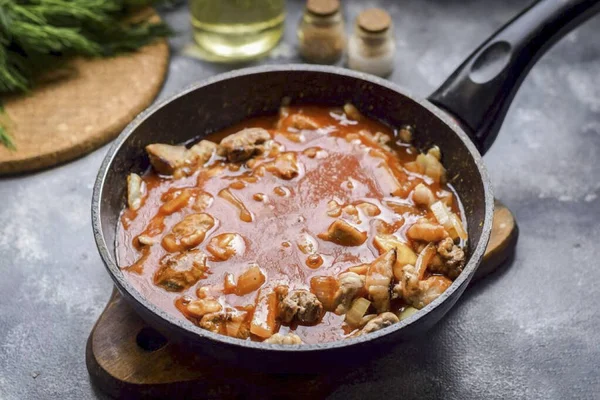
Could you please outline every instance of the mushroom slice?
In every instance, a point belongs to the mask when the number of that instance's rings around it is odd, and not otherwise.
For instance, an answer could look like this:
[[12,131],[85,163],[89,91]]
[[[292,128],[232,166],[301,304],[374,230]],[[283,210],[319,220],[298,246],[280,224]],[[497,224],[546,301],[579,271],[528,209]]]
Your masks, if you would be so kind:
[[204,239],[206,234],[214,225],[215,221],[209,214],[202,213],[188,215],[173,227],[170,233],[164,236],[162,243],[163,246],[167,251],[172,252],[180,251],[192,248],[200,244]]
[[321,233],[317,236],[321,239],[345,246],[358,246],[364,243],[367,238],[367,233],[359,231],[359,230],[346,222],[338,219],[331,224],[326,233]]

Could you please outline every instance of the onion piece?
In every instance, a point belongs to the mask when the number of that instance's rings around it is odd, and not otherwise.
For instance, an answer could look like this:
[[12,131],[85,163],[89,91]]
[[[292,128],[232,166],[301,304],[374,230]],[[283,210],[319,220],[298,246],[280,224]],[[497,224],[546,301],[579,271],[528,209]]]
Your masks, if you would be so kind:
[[134,173],[130,173],[127,178],[127,202],[130,209],[134,211],[138,210],[141,206],[144,198],[146,194],[146,187],[144,182],[140,176]]
[[462,223],[461,221],[456,214],[453,214],[451,219],[458,236],[459,237],[463,240],[467,240],[468,239],[468,235],[464,228]]
[[360,297],[354,300],[351,307],[346,314],[345,322],[349,325],[356,326],[360,325],[361,321],[363,317],[366,313],[372,302],[364,298]]
[[433,258],[437,254],[436,249],[434,243],[429,243],[421,252],[418,257],[416,263],[415,268],[417,272],[418,278],[420,280],[422,280],[427,269]]
[[452,213],[445,204],[441,201],[437,201],[430,206],[430,209],[434,215],[439,224],[441,224],[448,233],[450,237],[454,240],[461,239],[466,240],[468,236],[462,225],[462,223],[456,214]]
[[419,310],[413,307],[409,306],[406,306],[399,314],[398,312],[398,317],[400,321],[401,321],[410,317],[419,311]]
[[450,215],[449,211],[443,202],[438,201],[430,205],[430,209],[439,223],[447,229],[452,226],[452,222],[450,220]]

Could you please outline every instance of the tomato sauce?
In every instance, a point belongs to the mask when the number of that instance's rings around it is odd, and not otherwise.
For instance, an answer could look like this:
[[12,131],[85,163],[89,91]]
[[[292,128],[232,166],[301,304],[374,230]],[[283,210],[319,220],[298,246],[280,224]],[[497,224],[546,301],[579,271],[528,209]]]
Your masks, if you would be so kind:
[[[117,244],[118,261],[128,280],[150,301],[175,316],[184,317],[178,306],[187,298],[197,299],[197,288],[204,287],[213,296],[229,306],[252,310],[257,298],[257,292],[239,295],[224,289],[226,273],[236,278],[253,263],[259,265],[266,278],[261,291],[283,284],[292,289],[310,289],[310,279],[317,276],[335,276],[351,267],[373,261],[379,254],[371,239],[383,226],[407,243],[406,231],[418,218],[431,217],[431,212],[415,206],[410,195],[416,184],[423,183],[440,196],[452,197],[451,210],[459,214],[459,204],[449,185],[440,185],[425,175],[413,172],[405,165],[415,161],[419,151],[409,144],[399,141],[397,130],[364,116],[357,121],[349,119],[341,109],[305,106],[287,108],[286,113],[306,115],[321,127],[313,130],[298,130],[286,124],[287,118],[276,116],[253,118],[211,135],[207,139],[218,143],[223,137],[249,127],[261,127],[267,129],[282,151],[295,153],[299,170],[294,179],[284,179],[267,171],[257,178],[255,171],[260,165],[274,160],[266,154],[252,162],[232,164],[217,156],[192,175],[178,179],[159,175],[151,169],[143,176],[147,194],[142,206],[136,211],[124,210],[118,227]],[[172,213],[164,212],[164,206],[171,194],[188,187],[194,193],[208,193],[213,202],[203,211],[214,218],[215,223],[197,249],[208,255],[207,272],[196,284],[180,292],[168,291],[154,283],[153,277],[167,251],[160,242],[183,217],[196,212],[188,205]],[[339,218],[345,219],[367,234],[368,239],[359,246],[344,246],[318,238],[338,218],[330,216],[333,201],[341,205],[369,203],[378,207],[379,215],[369,216],[360,211],[355,216],[342,211]],[[284,333],[291,329],[307,344],[342,339],[348,332],[343,323],[344,317],[328,312],[316,326],[281,326],[279,332]],[[226,233],[236,233],[242,238],[235,243],[236,254],[225,261],[218,260],[206,249],[212,237]],[[360,135],[359,131],[380,132],[390,137],[393,152],[385,151],[367,135]],[[136,238],[142,234],[153,236],[159,243],[148,247],[140,246]],[[314,249],[309,255],[301,249],[307,240]],[[235,200],[224,198],[218,194],[227,189]]]

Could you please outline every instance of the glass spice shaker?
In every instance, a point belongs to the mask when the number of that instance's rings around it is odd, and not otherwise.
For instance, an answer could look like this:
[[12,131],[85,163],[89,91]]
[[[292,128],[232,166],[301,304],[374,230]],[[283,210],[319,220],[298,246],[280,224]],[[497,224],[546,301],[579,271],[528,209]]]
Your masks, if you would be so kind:
[[308,62],[323,64],[332,64],[338,61],[342,57],[345,46],[345,38],[344,23],[342,15],[340,11],[340,4],[339,0],[308,0],[306,6],[304,14],[299,24],[297,33],[299,42],[299,51],[302,57]]
[[382,9],[373,8],[362,11],[357,18],[353,35],[350,37],[348,45],[348,66],[352,69],[384,77],[388,75],[392,72],[394,66],[395,44],[393,35],[392,22],[390,15]]

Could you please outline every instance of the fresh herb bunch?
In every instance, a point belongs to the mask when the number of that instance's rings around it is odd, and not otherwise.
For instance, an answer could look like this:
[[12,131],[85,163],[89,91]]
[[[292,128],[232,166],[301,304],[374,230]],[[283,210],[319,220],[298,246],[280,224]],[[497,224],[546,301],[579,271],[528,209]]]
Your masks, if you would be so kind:
[[[160,21],[150,20],[151,14],[146,14],[136,18],[132,13],[137,10],[161,2],[160,0],[0,0],[0,94],[29,92],[39,77],[58,67],[70,56],[104,57],[139,49],[153,40],[171,34],[168,26]],[[3,126],[0,119],[0,143],[8,147],[12,147],[12,142]]]

